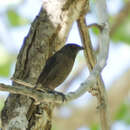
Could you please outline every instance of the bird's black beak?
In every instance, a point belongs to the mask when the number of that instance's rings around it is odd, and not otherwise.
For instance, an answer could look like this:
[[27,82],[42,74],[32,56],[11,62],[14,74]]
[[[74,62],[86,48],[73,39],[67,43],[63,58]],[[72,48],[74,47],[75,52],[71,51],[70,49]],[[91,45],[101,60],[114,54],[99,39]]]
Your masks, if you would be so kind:
[[84,50],[84,47],[80,47],[80,50]]

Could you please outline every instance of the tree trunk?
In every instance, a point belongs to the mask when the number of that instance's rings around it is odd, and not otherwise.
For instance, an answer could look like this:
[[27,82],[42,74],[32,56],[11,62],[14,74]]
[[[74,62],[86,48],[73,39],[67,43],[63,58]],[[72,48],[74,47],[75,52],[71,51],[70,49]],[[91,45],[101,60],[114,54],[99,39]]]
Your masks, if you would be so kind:
[[[64,1],[56,0],[43,0],[43,8],[41,8],[40,12],[31,25],[31,26],[30,30],[28,34],[25,38],[22,46],[18,56],[14,75],[12,76],[16,79],[22,80],[26,82],[28,82],[35,85],[35,84],[40,73],[45,64],[46,61],[48,57],[54,54],[57,50],[63,46],[65,42],[72,25],[73,22],[78,19],[78,18],[82,13],[86,13],[88,5],[88,1],[86,0],[68,0]],[[10,94],[5,103],[5,105],[2,112],[2,124],[3,130],[18,130],[35,129],[49,130],[51,129],[51,125],[53,104],[45,103],[38,106],[35,112],[32,116],[33,121],[28,121],[26,117],[26,114],[31,110],[30,106],[33,100],[28,97],[16,94]]]

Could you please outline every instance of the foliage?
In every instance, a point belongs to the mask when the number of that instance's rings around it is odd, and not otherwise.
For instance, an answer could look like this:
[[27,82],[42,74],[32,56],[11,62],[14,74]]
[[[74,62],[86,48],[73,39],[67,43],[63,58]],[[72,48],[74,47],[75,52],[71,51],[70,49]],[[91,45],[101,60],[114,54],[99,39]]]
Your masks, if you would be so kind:
[[29,20],[19,15],[20,14],[16,11],[18,10],[12,9],[8,9],[7,11],[7,15],[10,25],[14,27],[21,26],[25,25],[29,23]]
[[90,130],[100,130],[99,124],[92,124]]
[[115,119],[115,120],[119,120],[125,122],[125,123],[130,125],[130,104],[128,103],[124,104],[122,104],[116,114]]
[[1,51],[0,56],[0,60],[1,58],[0,63],[0,76],[7,77],[8,77],[10,72],[11,66],[14,60],[12,55],[9,54],[1,44],[0,49],[0,53]]
[[129,44],[130,44],[130,13],[127,18],[126,16],[126,19],[123,20],[123,24],[122,22],[118,28],[117,28],[112,36],[113,37],[111,37],[114,42],[123,42]]

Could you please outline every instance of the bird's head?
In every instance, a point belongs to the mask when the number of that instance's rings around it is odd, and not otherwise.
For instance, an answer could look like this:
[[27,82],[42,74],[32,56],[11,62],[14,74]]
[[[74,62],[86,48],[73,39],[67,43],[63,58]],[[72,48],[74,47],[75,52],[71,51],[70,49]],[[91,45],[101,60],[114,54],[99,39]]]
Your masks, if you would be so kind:
[[71,44],[67,44],[66,43],[65,48],[68,48],[72,50],[72,51],[76,51],[74,50],[79,51],[85,49],[83,47],[73,43],[69,43]]
[[73,43],[68,43],[70,44],[66,44],[63,48],[63,50],[67,53],[68,53],[69,56],[76,57],[76,56],[79,51],[85,49],[83,47]]

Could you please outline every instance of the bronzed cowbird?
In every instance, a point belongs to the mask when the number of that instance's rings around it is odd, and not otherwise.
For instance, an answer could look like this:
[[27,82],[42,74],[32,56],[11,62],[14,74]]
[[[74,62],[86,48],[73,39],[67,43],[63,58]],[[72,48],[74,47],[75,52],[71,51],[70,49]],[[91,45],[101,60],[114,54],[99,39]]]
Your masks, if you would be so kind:
[[[66,45],[58,51],[52,56],[48,59],[45,65],[45,66],[41,72],[40,76],[39,76],[35,86],[35,89],[42,91],[48,90],[46,91],[53,93],[55,92],[54,89],[60,85],[66,78],[71,71],[77,54],[79,51],[84,49],[84,48],[76,44],[71,44],[73,43]],[[39,108],[35,105],[39,103],[33,101],[27,114],[27,119],[30,120],[33,118],[33,113],[35,113],[35,110]],[[64,99],[64,94],[57,92],[56,93],[63,95],[63,101]]]
[[84,50],[82,49],[84,48],[76,44],[71,44],[73,43],[66,45],[58,51],[52,56],[48,59],[45,66],[41,72],[41,73],[37,81],[36,86],[35,88],[39,90],[53,90],[61,84],[66,78],[71,71],[77,54],[80,50]]

